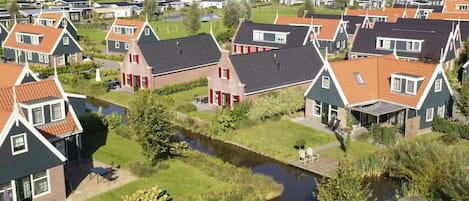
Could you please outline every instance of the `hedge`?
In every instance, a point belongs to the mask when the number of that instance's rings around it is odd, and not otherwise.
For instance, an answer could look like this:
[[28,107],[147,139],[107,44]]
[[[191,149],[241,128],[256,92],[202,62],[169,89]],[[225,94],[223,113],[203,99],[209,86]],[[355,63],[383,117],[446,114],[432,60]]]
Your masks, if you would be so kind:
[[[80,73],[86,71],[87,71],[98,68],[98,65],[95,63],[83,63],[79,64],[73,63],[67,66],[57,68],[57,72],[58,74],[71,73]],[[47,66],[31,64],[30,67],[32,71],[40,74],[49,76],[54,75],[54,68]]]
[[200,79],[189,82],[185,82],[172,85],[168,85],[163,87],[159,89],[156,89],[153,91],[157,93],[155,94],[163,95],[167,95],[193,89],[199,87],[207,86],[208,85],[208,81],[207,78],[203,77],[205,78],[200,78]]
[[459,134],[460,137],[464,139],[469,140],[469,125],[454,121],[442,118],[435,118],[433,122],[433,130],[439,132],[446,133],[446,134],[454,132],[455,133]]

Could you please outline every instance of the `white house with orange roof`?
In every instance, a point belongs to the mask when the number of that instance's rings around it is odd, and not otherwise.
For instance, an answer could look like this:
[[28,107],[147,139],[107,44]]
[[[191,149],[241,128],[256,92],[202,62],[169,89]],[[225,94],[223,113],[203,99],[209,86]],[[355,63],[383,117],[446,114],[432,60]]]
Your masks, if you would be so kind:
[[41,26],[45,26],[57,28],[61,28],[67,29],[68,33],[77,40],[78,40],[77,32],[77,28],[75,27],[71,21],[64,12],[60,13],[55,12],[53,13],[40,13],[38,17],[36,19],[34,23],[36,25]]
[[317,75],[308,89],[305,93],[306,99],[305,118],[328,125],[336,125],[340,128],[344,128],[346,123],[346,117],[349,112],[352,116],[354,128],[364,127],[368,128],[375,124],[395,126],[406,136],[410,136],[431,131],[433,119],[437,117],[446,118],[451,117],[453,104],[452,91],[441,62],[437,64],[430,64],[400,60],[396,59],[395,55],[380,56],[354,60],[326,63]]
[[444,3],[444,5],[443,12],[450,13],[460,13],[469,14],[469,1],[465,0],[445,0]]
[[133,39],[137,41],[137,44],[141,44],[152,43],[160,40],[156,34],[156,33],[148,22],[148,20],[143,21],[122,19],[116,18],[113,23],[108,32],[105,39],[107,48],[106,49],[108,53],[112,52],[119,53],[126,53],[129,49],[131,40]]
[[73,36],[65,29],[60,29],[48,26],[40,26],[28,24],[15,24],[8,36],[1,46],[4,48],[4,55],[5,59],[19,63],[24,63],[25,61],[42,65],[51,66],[64,66],[71,63],[80,63],[82,60],[82,49]]

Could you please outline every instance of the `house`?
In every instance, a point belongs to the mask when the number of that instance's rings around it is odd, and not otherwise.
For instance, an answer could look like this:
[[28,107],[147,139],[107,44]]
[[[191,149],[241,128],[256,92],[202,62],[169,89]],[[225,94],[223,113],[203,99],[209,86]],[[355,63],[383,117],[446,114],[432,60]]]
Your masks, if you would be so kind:
[[427,19],[446,20],[457,21],[469,21],[469,13],[429,13]]
[[58,66],[64,66],[70,63],[80,63],[82,60],[82,49],[78,43],[70,33],[65,29],[59,29],[47,26],[41,26],[22,24],[15,24],[6,39],[2,45],[4,49],[4,55],[7,60],[11,60],[17,63],[23,63],[26,59],[30,63],[34,63],[53,67]]
[[158,41],[159,39],[155,32],[147,20],[143,21],[135,20],[120,19],[116,18],[110,28],[105,38],[106,42],[106,48],[108,52],[124,53],[128,51],[131,39],[136,39],[138,44],[151,43]]
[[41,13],[36,19],[34,23],[34,25],[42,26],[46,26],[56,28],[63,29],[63,28],[67,29],[67,32],[76,40],[78,40],[77,29],[70,20],[65,14],[65,12],[61,13]]
[[122,88],[127,91],[135,91],[146,88],[161,88],[162,86],[192,81],[201,78],[209,76],[211,72],[215,69],[219,62],[220,58],[220,49],[213,35],[209,34],[203,34],[180,38],[158,41],[151,43],[138,44],[134,39],[124,60],[121,68],[122,80]]
[[293,26],[307,26],[311,28],[314,32],[315,39],[318,41],[319,47],[321,49],[327,49],[329,53],[344,52],[347,48],[347,42],[348,38],[346,26],[346,22],[341,19],[335,19],[313,18],[315,17],[307,18],[289,17],[277,16],[274,22],[274,24],[288,25]]
[[314,14],[308,13],[304,15],[304,18],[311,18],[311,17],[315,19],[319,18],[322,19],[338,19],[336,20],[342,19],[345,24],[346,28],[346,32],[348,36],[348,41],[353,41],[355,34],[359,27],[363,26],[362,25],[365,21],[365,16],[353,16],[349,15],[349,16],[336,15],[316,14]]
[[203,0],[199,2],[198,1],[199,6],[203,8],[208,8],[212,7],[219,8],[219,9],[223,8],[226,3],[226,1],[224,0]]
[[281,4],[290,5],[288,6],[292,5],[305,3],[304,2],[304,0],[280,0],[279,3]]
[[143,10],[143,4],[141,3],[118,2],[101,2],[99,3],[94,3],[94,7],[93,11],[97,14],[99,18],[104,19],[120,18],[127,17],[132,17],[140,15]]
[[87,0],[55,0],[54,2],[53,0],[53,5],[58,6],[66,7],[70,8],[75,7],[88,7],[92,6],[91,3],[91,1]]
[[407,8],[384,8],[381,10],[355,9],[351,9],[347,8],[345,11],[344,15],[349,16],[359,16],[366,17],[366,21],[371,23],[378,22],[396,22],[398,18],[414,18],[416,17],[417,9]]
[[0,174],[0,182],[2,186],[0,192],[2,199],[7,192],[11,200],[65,200],[66,193],[65,189],[64,168],[69,162],[80,158],[82,128],[66,95],[57,78],[44,80],[38,80],[30,70],[27,63],[25,67],[9,64],[0,64],[2,71],[0,86],[0,138],[0,162],[2,166],[2,174]]
[[2,24],[0,22],[0,43],[3,44],[3,43],[7,37],[9,33],[8,29]]
[[92,6],[91,1],[87,0],[54,0],[52,6],[49,7],[54,8],[58,8],[63,9],[68,11],[69,19],[74,22],[78,22],[81,21],[81,18],[87,19],[91,18]]
[[393,8],[406,8],[417,9],[415,18],[420,19],[426,19],[430,13],[435,12],[441,13],[443,10],[443,6],[441,5],[420,5],[402,4],[395,4],[394,3]]
[[464,13],[469,14],[469,2],[465,0],[445,0],[444,3],[444,12],[449,13]]
[[296,87],[304,89],[311,83],[312,79],[319,71],[323,65],[323,60],[315,44],[298,47],[274,50],[247,54],[229,55],[229,52],[223,50],[221,59],[217,68],[213,68],[208,80],[209,105],[214,109],[224,106],[230,107],[239,102],[255,98],[262,94],[280,89],[292,87]]
[[241,21],[236,31],[232,40],[232,54],[245,54],[253,52],[257,52],[275,49],[280,49],[304,46],[312,42],[313,37],[309,35],[314,34],[311,28],[306,26],[296,26],[282,25],[268,24],[254,23]]
[[314,78],[312,83],[305,93],[306,100],[305,111],[305,118],[328,125],[334,119],[340,120],[340,127],[344,128],[346,123],[347,107],[351,112],[354,129],[361,127],[368,128],[374,124],[391,125],[397,126],[406,137],[431,131],[432,121],[435,117],[447,118],[452,116],[452,91],[441,63],[437,64],[430,64],[400,60],[395,58],[395,55],[372,57],[356,60],[327,63]]
[[416,61],[418,60],[431,63],[438,63],[442,57],[445,69],[453,69],[455,59],[458,56],[454,39],[454,30],[451,26],[442,26],[438,27],[422,24],[418,26],[414,24],[384,23],[375,23],[371,28],[362,28],[358,30],[353,46],[349,54],[349,59],[355,59],[361,57],[387,55],[396,52],[397,58]]

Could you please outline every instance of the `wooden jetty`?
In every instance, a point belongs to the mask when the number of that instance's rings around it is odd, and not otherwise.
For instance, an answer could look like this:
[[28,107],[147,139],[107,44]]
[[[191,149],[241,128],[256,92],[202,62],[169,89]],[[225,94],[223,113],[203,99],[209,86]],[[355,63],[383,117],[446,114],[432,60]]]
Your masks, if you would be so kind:
[[290,165],[313,173],[316,174],[320,175],[324,177],[332,177],[335,173],[337,166],[338,168],[338,163],[336,160],[321,156],[319,159],[315,160],[312,162],[303,163],[302,161],[298,160],[291,160],[287,163]]

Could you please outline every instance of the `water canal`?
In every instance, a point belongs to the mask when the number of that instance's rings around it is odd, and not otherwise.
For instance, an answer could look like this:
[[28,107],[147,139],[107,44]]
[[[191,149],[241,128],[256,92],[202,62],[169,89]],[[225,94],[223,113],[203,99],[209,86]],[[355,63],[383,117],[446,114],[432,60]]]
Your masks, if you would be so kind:
[[[188,142],[191,148],[220,159],[230,163],[238,167],[243,167],[251,169],[255,173],[259,173],[270,176],[276,181],[284,185],[284,190],[281,196],[272,201],[312,201],[316,200],[313,196],[313,192],[317,192],[317,184],[316,180],[321,178],[320,176],[292,167],[280,162],[241,148],[221,141],[208,138],[202,135],[181,129],[178,133],[179,138]],[[110,114],[114,112],[124,116],[124,119],[127,113],[125,108],[99,100],[93,99],[87,99],[86,108],[91,111],[100,111],[104,114]],[[374,191],[373,195],[381,201],[388,200],[393,196],[395,190],[393,182],[386,180],[371,180],[371,186]]]

